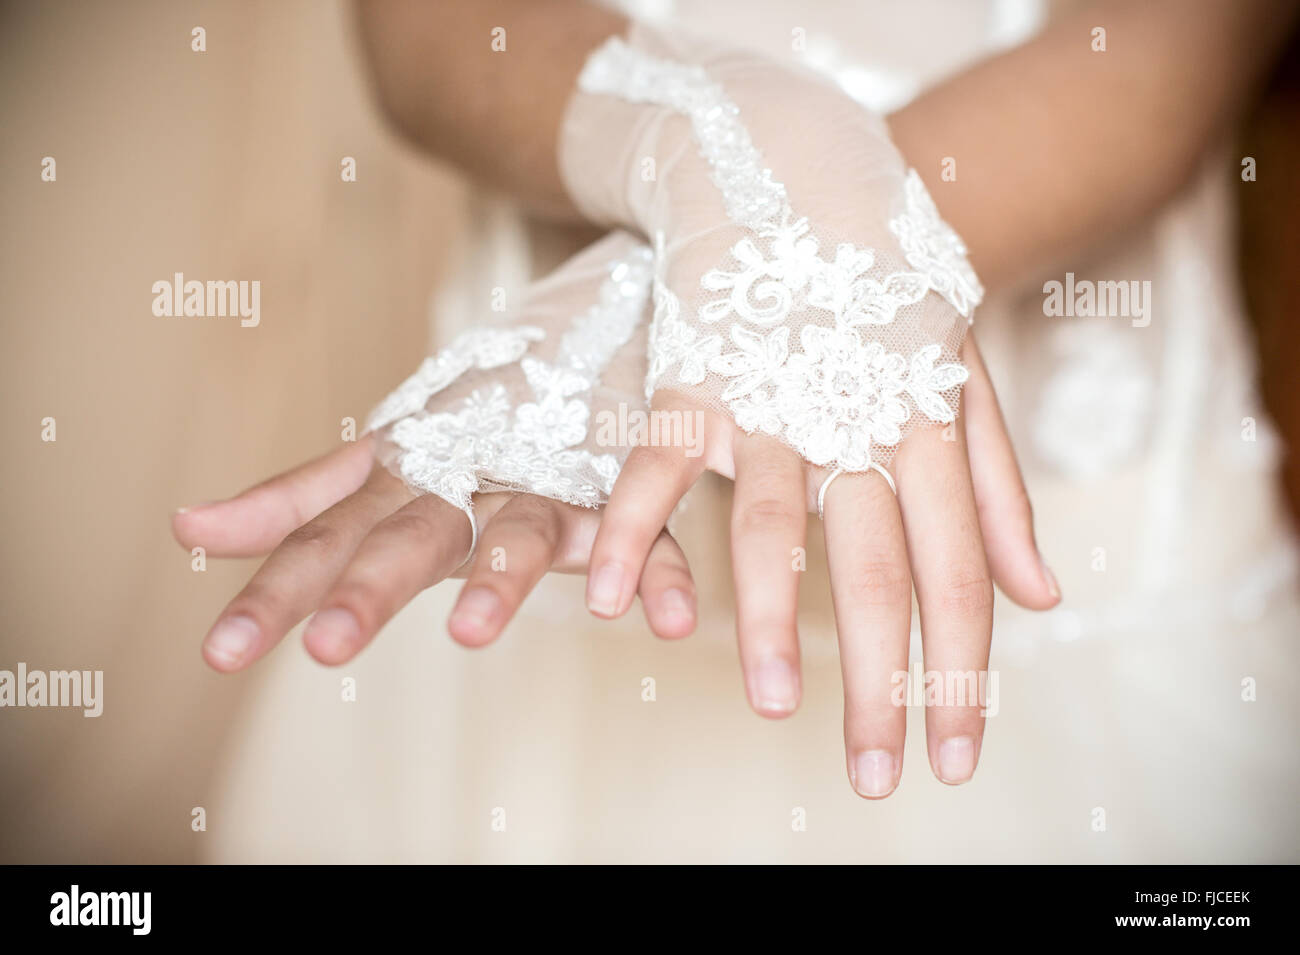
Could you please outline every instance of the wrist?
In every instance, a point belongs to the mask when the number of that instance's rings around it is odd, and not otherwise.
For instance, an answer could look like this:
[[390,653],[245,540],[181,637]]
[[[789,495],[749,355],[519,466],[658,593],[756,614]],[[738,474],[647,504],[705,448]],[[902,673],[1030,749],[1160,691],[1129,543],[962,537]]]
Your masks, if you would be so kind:
[[[717,81],[707,72],[730,56],[726,49],[688,34],[665,35],[635,22],[624,37],[612,37],[589,55],[564,114],[558,142],[560,176],[573,203],[587,217],[600,224],[625,226],[649,235],[675,218],[673,207],[698,205],[700,199],[708,200],[713,176],[699,146],[693,108],[708,100],[710,91],[720,92]],[[743,53],[737,60],[753,70],[753,57]]]

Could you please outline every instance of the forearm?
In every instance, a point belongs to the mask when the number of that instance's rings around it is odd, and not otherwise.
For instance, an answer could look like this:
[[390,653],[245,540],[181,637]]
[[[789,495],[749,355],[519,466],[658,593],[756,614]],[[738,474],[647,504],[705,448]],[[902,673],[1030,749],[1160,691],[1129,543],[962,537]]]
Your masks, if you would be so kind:
[[[1297,10],[1294,0],[1100,0],[1052,24],[1039,38],[950,78],[888,119],[897,147],[927,182],[945,217],[964,239],[985,286],[994,290],[1130,227],[1164,202],[1184,183],[1215,134],[1229,121],[1272,60]],[[577,216],[557,168],[557,139],[564,111],[586,56],[606,38],[627,29],[623,18],[597,5],[576,0],[369,0],[358,4],[361,31],[384,112],[405,135],[429,151],[551,216]],[[1093,27],[1106,29],[1106,52],[1092,50]],[[956,180],[943,181],[941,162],[948,156],[956,161]],[[504,26],[506,51],[492,51],[492,30]]]
[[[586,56],[606,38],[626,30],[626,21],[616,13],[594,4],[567,0],[360,0],[356,7],[361,37],[381,105],[388,120],[405,136],[430,153],[451,162],[479,179],[516,197],[537,211],[560,217],[577,217],[562,183],[557,166],[557,139],[564,110]],[[504,37],[492,31],[503,27]]]
[[[1135,224],[1169,198],[1185,182],[1217,132],[1222,130],[1271,63],[1296,10],[1291,0],[1101,0],[1055,23],[1031,43],[978,65],[936,87],[889,118],[894,141],[927,182],[946,220],[964,237],[977,271],[989,289],[1003,286]],[[1092,51],[1092,28],[1105,28],[1107,52]],[[956,179],[944,182],[940,166],[944,156],[955,159]]]

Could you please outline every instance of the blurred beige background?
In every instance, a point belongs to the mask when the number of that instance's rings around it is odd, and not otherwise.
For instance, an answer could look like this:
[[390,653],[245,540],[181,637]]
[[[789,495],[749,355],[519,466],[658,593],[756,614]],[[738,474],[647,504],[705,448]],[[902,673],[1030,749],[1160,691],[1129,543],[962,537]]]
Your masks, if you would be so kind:
[[[169,535],[170,509],[220,497],[337,445],[344,416],[363,419],[368,408],[426,352],[427,302],[465,215],[465,195],[453,176],[411,152],[383,130],[370,103],[346,3],[337,2],[152,2],[8,3],[0,14],[0,68],[5,135],[0,143],[4,347],[0,355],[4,459],[0,669],[103,669],[106,707],[97,720],[74,709],[4,709],[0,723],[0,861],[157,862],[196,859],[200,836],[191,831],[189,807],[203,804],[228,717],[259,680],[258,672],[225,679],[205,669],[198,642],[218,610],[249,574],[254,562],[213,561],[199,574]],[[235,318],[155,318],[151,285],[180,271],[188,278],[261,281],[261,325],[243,329]],[[340,180],[342,157],[356,158],[358,182]],[[191,51],[191,29],[205,27],[207,52]],[[57,442],[41,441],[41,420],[57,420]],[[45,156],[56,159],[57,181],[40,179]]]

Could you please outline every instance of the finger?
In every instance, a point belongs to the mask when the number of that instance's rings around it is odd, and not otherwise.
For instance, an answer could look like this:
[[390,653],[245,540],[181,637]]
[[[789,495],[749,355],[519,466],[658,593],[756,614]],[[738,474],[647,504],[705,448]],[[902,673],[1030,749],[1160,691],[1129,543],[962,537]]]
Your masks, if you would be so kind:
[[986,678],[992,627],[993,592],[979,528],[962,429],[958,428],[954,440],[946,440],[941,429],[918,430],[901,446],[895,462],[900,505],[908,551],[920,612],[926,675],[942,681],[944,697],[926,708],[927,741],[932,768],[942,781],[953,784],[967,781],[975,770],[983,734],[979,689]]
[[679,639],[690,635],[696,626],[697,616],[696,594],[693,580],[685,554],[667,531],[662,531],[650,551],[640,580],[639,593],[647,620],[652,632],[662,639]]
[[203,654],[211,666],[224,672],[242,669],[269,650],[285,633],[315,608],[365,535],[382,519],[411,498],[402,482],[381,468],[376,468],[362,487],[285,537],[237,596],[228,605],[203,641]]
[[1048,609],[1060,601],[1060,592],[1055,577],[1040,554],[1035,540],[1030,502],[993,386],[973,338],[967,337],[962,357],[971,374],[964,390],[964,420],[969,449],[971,475],[982,535],[993,578],[1006,595],[1019,604],[1031,609]]
[[636,593],[646,558],[677,503],[703,471],[703,458],[690,456],[684,448],[665,446],[640,446],[631,451],[614,487],[593,543],[586,598],[589,610],[598,616],[612,618],[626,613]]
[[905,699],[898,699],[900,673],[905,681],[908,667],[912,589],[904,532],[897,501],[881,476],[870,473],[840,475],[828,486],[824,500],[824,531],[840,651],[845,703],[844,723],[848,771],[855,790],[864,797],[879,798],[894,792],[901,774],[906,726]]
[[731,544],[740,654],[751,706],[761,715],[777,718],[789,715],[798,705],[800,693],[799,658],[796,618],[799,556],[805,544],[806,518],[806,490],[802,461],[784,445],[769,437],[738,435],[734,449],[736,474],[731,527]]
[[259,484],[230,499],[181,509],[172,516],[173,537],[186,548],[202,546],[210,557],[242,557],[266,554],[291,532],[358,489],[364,483],[373,463],[372,437],[366,434],[362,439]]
[[351,660],[404,605],[425,589],[447,577],[463,562],[471,544],[470,524],[463,511],[432,494],[423,494],[383,519],[365,536],[341,573],[329,588],[303,634],[304,646],[315,659],[331,666]]
[[454,640],[468,646],[482,646],[496,638],[536,584],[552,565],[563,536],[564,522],[560,504],[547,498],[520,494],[504,505],[483,531],[465,583],[448,621],[448,629]]

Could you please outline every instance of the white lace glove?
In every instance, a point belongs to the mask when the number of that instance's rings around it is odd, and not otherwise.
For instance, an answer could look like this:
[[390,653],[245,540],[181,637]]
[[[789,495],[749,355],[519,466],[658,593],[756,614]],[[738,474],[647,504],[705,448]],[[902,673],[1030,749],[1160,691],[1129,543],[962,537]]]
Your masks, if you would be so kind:
[[[393,615],[422,590],[463,570],[466,581],[447,624],[452,637],[469,647],[494,641],[544,573],[585,571],[601,515],[581,508],[604,504],[629,448],[622,428],[610,428],[601,411],[617,412],[616,423],[638,421],[651,279],[651,250],[628,233],[615,231],[527,289],[513,325],[475,328],[429,359],[372,413],[367,437],[256,485],[234,498],[177,512],[172,521],[177,538],[188,548],[203,546],[211,556],[269,555],[252,579],[229,603],[203,642],[209,664],[227,673],[247,666],[271,649],[292,627],[314,612],[302,636],[308,651],[322,663],[339,664],[355,658]],[[684,554],[669,534],[658,534],[638,587],[648,623],[660,638],[680,639],[695,628],[694,586]],[[470,517],[470,532],[456,521],[456,507]],[[479,525],[481,514],[483,552],[475,555]],[[476,491],[512,491],[474,499]]]
[[434,494],[466,512],[474,525],[472,497],[477,492],[500,491],[526,492],[592,508],[605,502],[628,448],[600,446],[593,420],[602,410],[625,415],[645,406],[638,389],[643,373],[652,258],[647,246],[626,232],[616,230],[528,289],[512,325],[471,328],[433,356],[372,412],[366,429],[377,433],[378,459],[417,492]]
[[731,416],[742,430],[778,436],[808,461],[838,471],[862,471],[888,465],[903,437],[920,426],[953,422],[966,372],[957,354],[982,290],[958,237],[940,218],[917,173],[908,169],[890,140],[884,121],[819,78],[759,58],[634,26],[627,41],[613,38],[590,56],[568,112],[561,142],[561,167],[576,203],[592,219],[632,226],[652,238],[656,249],[655,310],[649,345],[648,394],[669,389]]

